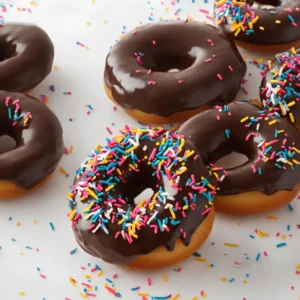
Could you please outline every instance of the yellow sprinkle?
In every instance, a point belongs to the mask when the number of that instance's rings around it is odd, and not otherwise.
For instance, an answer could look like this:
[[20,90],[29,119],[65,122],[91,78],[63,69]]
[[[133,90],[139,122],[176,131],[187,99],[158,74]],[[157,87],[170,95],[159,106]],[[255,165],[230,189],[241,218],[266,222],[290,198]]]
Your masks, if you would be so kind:
[[292,101],[288,103],[287,106],[290,107],[294,106],[296,103],[295,101]]
[[248,115],[247,117],[244,117],[243,120],[242,118],[240,122],[243,123],[249,119]]
[[283,235],[282,238],[282,240],[285,240],[286,239],[286,235]]
[[235,244],[224,242],[224,246],[233,247],[239,247],[239,245],[237,244]]
[[84,274],[84,276],[83,277],[87,279],[90,279],[92,277],[88,274]]
[[273,124],[277,123],[277,120],[275,119],[273,120],[268,123],[269,125],[273,125]]
[[173,219],[176,219],[176,216],[171,206],[169,206],[169,210],[171,215]]
[[185,155],[185,156],[183,157],[188,158],[194,154],[195,152],[193,149],[192,151],[188,151]]
[[32,223],[37,224],[37,221],[35,220],[32,221],[34,222]]
[[90,22],[86,22],[86,23],[89,27],[91,24]]
[[294,159],[293,160],[294,164],[298,165],[299,163],[300,162]]
[[[85,208],[83,212],[89,212],[92,207],[93,207],[94,203],[93,201],[86,207],[88,208]],[[76,211],[75,212],[76,214]]]
[[138,205],[138,208],[141,208],[146,202],[146,200],[142,200]]
[[135,167],[131,164],[129,164],[129,167],[134,170],[135,170]]
[[23,256],[25,254],[22,252],[21,251],[20,256]]
[[72,144],[69,148],[69,153],[72,154],[73,150],[73,149],[74,148]]
[[297,152],[299,154],[300,154],[300,150],[294,147],[293,146],[293,150]]
[[74,286],[76,286],[76,283],[73,281],[71,275],[68,280],[69,280],[70,283]]
[[130,148],[124,151],[127,153],[130,153],[138,147],[136,146],[134,146]]
[[279,129],[278,134],[286,132],[284,130],[280,130]]
[[120,169],[118,167],[117,170],[118,175],[122,175],[122,173]]
[[186,210],[190,207],[188,205],[184,205],[186,206],[182,206],[184,207],[181,209]]
[[25,294],[25,292],[22,291],[18,293],[21,295],[22,296],[26,295]]
[[292,46],[291,51],[295,56],[297,53],[294,47],[293,48]]
[[20,226],[21,224],[21,222],[17,222],[17,224],[15,225]]
[[196,300],[199,299],[195,296],[196,297],[192,298],[192,300]]
[[99,277],[103,274],[103,270],[99,271],[100,272],[96,275]]
[[195,257],[195,260],[202,262],[206,262],[207,260],[207,259],[200,257]]
[[227,278],[223,277],[221,277],[221,281],[226,282],[227,280]]
[[237,30],[236,31],[234,35],[236,38],[241,31],[241,28],[240,28]]
[[98,197],[94,192],[94,190],[93,192],[90,188],[86,187],[85,190],[93,197],[94,197],[97,201]]
[[59,69],[58,66],[54,66],[54,70],[58,70]]
[[202,298],[206,298],[207,296],[207,294],[202,294],[201,296]]
[[265,30],[265,28],[261,26],[258,28],[263,31]]
[[243,280],[243,283],[246,284],[247,284],[247,280]]
[[163,277],[163,280],[166,282],[168,282],[168,278],[165,274]]
[[114,185],[112,185],[108,187],[105,189],[105,192],[107,192],[114,188]]
[[278,220],[278,217],[274,216],[270,215],[272,216],[267,216],[267,219]]
[[63,168],[59,168],[60,173],[64,174],[62,175],[67,175],[68,174]]
[[296,266],[295,265],[295,269],[300,269],[300,264]]
[[276,20],[275,23],[277,24],[281,24],[281,21],[280,20]]
[[120,225],[124,222],[126,218],[124,217],[123,216],[122,221],[121,219],[118,223],[118,225]]
[[294,115],[290,112],[289,115],[291,122],[294,123],[295,121]]
[[79,294],[82,298],[87,299],[88,299],[88,296],[87,296],[81,292],[79,292]]
[[106,20],[104,20],[104,24],[107,24],[109,22]]
[[186,171],[187,171],[187,167],[182,167],[181,170],[176,171],[176,174],[181,175]]
[[34,2],[36,1],[32,1],[29,3],[33,6],[38,6],[38,3]]
[[261,237],[266,237],[271,236],[267,233],[263,232],[259,230],[257,230],[257,234]]
[[148,293],[138,293],[138,296],[141,297],[150,297],[150,294]]
[[173,300],[175,300],[179,299],[180,295],[181,294],[179,294],[175,295],[172,299]]

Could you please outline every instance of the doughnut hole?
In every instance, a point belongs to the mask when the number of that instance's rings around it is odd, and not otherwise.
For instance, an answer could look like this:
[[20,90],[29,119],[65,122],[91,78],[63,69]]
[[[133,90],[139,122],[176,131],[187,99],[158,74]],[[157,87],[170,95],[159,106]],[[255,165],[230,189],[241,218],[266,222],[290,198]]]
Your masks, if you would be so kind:
[[0,62],[4,61],[16,55],[16,44],[0,41]]
[[249,161],[248,157],[244,154],[237,152],[234,151],[229,154],[217,160],[215,164],[220,167],[225,168],[223,169],[234,168],[240,166],[248,162]]

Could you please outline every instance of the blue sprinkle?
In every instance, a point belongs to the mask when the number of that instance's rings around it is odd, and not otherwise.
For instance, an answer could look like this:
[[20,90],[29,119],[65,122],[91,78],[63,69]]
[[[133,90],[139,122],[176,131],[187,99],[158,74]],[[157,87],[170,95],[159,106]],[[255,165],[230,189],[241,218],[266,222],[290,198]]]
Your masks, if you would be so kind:
[[250,238],[254,239],[255,237],[256,236],[250,235]]
[[289,225],[287,225],[287,231],[290,231],[291,226]]
[[260,253],[258,253],[256,259],[256,261],[258,261],[260,257]]
[[236,280],[233,278],[232,277],[229,281],[230,283]]
[[290,204],[287,205],[290,210],[290,211],[294,211],[294,209],[292,205]]
[[55,228],[52,222],[49,223],[49,224],[53,232],[55,229]]
[[283,247],[287,245],[286,243],[280,243],[275,246],[278,248]]

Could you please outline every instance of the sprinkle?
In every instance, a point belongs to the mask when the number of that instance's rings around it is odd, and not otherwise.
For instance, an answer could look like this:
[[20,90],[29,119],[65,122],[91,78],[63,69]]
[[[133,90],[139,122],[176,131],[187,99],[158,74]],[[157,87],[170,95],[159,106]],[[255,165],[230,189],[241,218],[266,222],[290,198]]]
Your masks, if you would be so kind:
[[218,79],[222,81],[223,79],[223,77],[219,74],[217,74],[217,77],[220,78]]
[[59,169],[60,173],[66,176],[67,178],[69,175],[64,169],[60,167]]
[[77,252],[77,248],[76,248],[70,251],[71,256],[72,255],[76,253]]
[[277,248],[284,247],[288,244],[285,243],[280,243],[276,245]]
[[239,245],[237,244],[235,244],[224,242],[224,246],[231,247],[239,247]]
[[287,205],[290,211],[294,211],[294,209],[292,205],[290,204]]
[[22,291],[18,293],[22,296],[25,296],[25,292]]
[[67,95],[72,95],[72,92],[65,92],[62,94]]
[[54,85],[50,85],[49,88],[52,93],[53,91],[54,93],[55,89]]
[[149,278],[147,278],[147,282],[150,287],[152,284],[151,279]]
[[52,222],[49,223],[49,224],[53,232],[55,229],[55,228]]

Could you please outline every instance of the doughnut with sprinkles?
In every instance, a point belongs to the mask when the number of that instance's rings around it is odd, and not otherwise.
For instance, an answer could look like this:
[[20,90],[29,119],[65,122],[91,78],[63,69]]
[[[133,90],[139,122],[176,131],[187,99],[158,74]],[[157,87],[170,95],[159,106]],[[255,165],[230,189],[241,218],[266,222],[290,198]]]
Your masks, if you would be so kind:
[[208,236],[212,228],[214,216],[214,210],[212,205],[213,197],[217,189],[208,179],[209,175],[206,167],[203,163],[196,150],[183,136],[175,132],[166,131],[162,128],[141,128],[137,129],[126,127],[120,131],[121,135],[108,140],[104,147],[98,146],[81,165],[76,174],[74,185],[68,195],[70,211],[68,215],[72,222],[72,226],[77,242],[85,251],[110,263],[122,265],[132,268],[145,269],[153,269],[173,264],[188,257],[201,246]]
[[254,51],[264,51],[281,52],[300,45],[300,0],[261,0],[257,1],[241,0],[220,0],[215,2],[215,23],[229,36],[234,39],[238,46]]
[[[300,133],[290,122],[280,116],[278,112],[271,112],[264,110],[248,101],[232,103],[227,106],[219,107],[203,112],[187,121],[180,127],[178,132],[182,135],[196,147],[203,160],[207,164],[215,163],[221,158],[233,152],[244,154],[249,159],[244,164],[224,170],[226,175],[223,181],[219,183],[220,190],[217,194],[214,201],[216,210],[230,214],[251,214],[270,211],[290,202],[296,195],[299,189],[300,171]],[[212,171],[219,170],[213,164]]]

